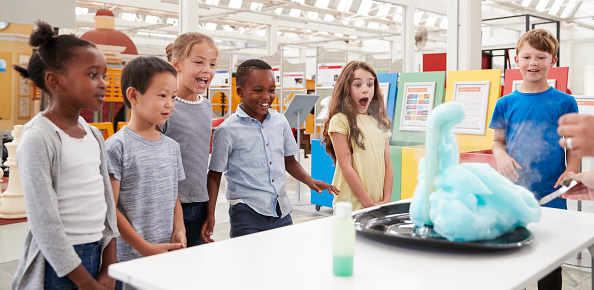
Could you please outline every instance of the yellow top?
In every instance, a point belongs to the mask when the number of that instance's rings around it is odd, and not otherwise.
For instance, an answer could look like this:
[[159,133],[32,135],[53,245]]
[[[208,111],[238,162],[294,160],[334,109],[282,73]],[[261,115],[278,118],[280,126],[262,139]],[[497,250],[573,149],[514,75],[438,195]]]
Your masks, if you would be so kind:
[[[386,140],[392,134],[388,131],[383,131],[379,128],[377,120],[371,116],[359,114],[357,117],[357,126],[361,129],[364,140],[365,150],[353,143],[353,151],[351,158],[352,166],[357,173],[362,182],[366,192],[374,202],[380,202],[383,198],[383,193],[385,173],[385,161],[384,156]],[[332,183],[340,189],[340,194],[334,198],[334,203],[341,201],[347,201],[352,203],[354,210],[363,209],[362,205],[350,188],[342,173],[340,166],[337,164]],[[346,115],[340,113],[333,116],[330,121],[328,131],[330,133],[339,133],[349,136],[350,129]]]

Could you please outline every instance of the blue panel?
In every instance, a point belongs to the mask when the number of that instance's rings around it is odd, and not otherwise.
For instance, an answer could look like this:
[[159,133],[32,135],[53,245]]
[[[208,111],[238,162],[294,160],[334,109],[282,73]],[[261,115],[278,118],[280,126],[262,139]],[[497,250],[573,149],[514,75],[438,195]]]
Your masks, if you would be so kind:
[[[332,158],[327,153],[325,150],[325,146],[321,144],[321,139],[313,139],[311,146],[311,175],[314,179],[323,181],[331,185],[335,169]],[[333,197],[326,189],[321,194],[311,190],[311,203],[317,205],[329,207],[332,207]]]
[[379,83],[390,83],[389,90],[387,98],[387,104],[386,111],[387,109],[387,114],[392,124],[394,124],[394,114],[397,97],[398,85],[398,73],[378,73],[377,75]]

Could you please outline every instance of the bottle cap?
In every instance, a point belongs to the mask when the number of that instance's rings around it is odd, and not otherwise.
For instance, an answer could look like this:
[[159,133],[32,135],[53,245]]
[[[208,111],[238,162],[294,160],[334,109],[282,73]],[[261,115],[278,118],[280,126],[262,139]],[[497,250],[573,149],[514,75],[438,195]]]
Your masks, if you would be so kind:
[[350,217],[352,209],[352,204],[349,202],[340,202],[336,203],[336,216],[339,217]]

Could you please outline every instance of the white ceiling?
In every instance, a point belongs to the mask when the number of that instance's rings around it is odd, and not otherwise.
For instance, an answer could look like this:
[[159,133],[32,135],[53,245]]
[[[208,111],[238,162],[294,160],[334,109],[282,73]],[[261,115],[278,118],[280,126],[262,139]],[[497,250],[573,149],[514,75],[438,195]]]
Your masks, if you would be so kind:
[[[447,20],[445,13],[448,3],[444,0],[199,0],[199,26],[198,30],[213,37],[222,51],[237,54],[267,55],[269,27],[276,26],[279,47],[313,48],[320,46],[330,49],[338,49],[376,54],[381,54],[392,49],[400,50],[398,43],[402,41],[403,18],[407,7],[415,7],[414,20],[416,27],[422,26],[426,28],[428,41],[423,51],[445,51]],[[131,37],[137,46],[140,54],[164,55],[164,45],[173,41],[178,34],[178,0],[109,0],[99,1],[77,0],[76,33],[80,35],[93,27],[95,10],[103,8],[111,10],[116,16],[116,28]],[[582,31],[587,34],[594,32],[594,0],[482,0],[482,18],[487,19],[527,14],[548,18],[562,23],[562,35],[579,36]],[[483,45],[493,47],[511,45],[525,29],[525,20],[522,16],[510,19],[487,21],[483,22]],[[554,25],[538,25],[540,27],[554,31]],[[389,45],[391,40],[398,45]]]

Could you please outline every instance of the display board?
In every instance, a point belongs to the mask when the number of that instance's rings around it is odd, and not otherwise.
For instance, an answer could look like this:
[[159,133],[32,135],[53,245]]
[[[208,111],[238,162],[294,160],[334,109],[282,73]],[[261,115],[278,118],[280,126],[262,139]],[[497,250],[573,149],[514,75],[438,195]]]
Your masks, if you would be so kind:
[[425,131],[426,124],[428,115],[433,108],[435,92],[435,82],[410,82],[405,84],[404,85],[404,92],[403,96],[404,98],[401,113],[400,126],[400,130],[405,131]]
[[[428,72],[406,73],[400,73],[399,76],[398,88],[394,116],[394,123],[392,131],[392,135],[390,144],[401,146],[413,144],[424,144],[425,140],[425,135],[423,131],[419,130],[420,131],[401,130],[401,121],[403,112],[406,108],[405,96],[406,92],[405,88],[406,84],[425,83],[434,83],[433,101],[428,103],[432,108],[442,103],[443,103],[445,95],[445,82],[446,72],[441,71],[439,72]],[[415,88],[415,86],[411,86],[411,88]]]
[[376,73],[380,85],[380,89],[383,93],[384,101],[385,106],[388,117],[392,125],[394,124],[394,111],[396,102],[396,98],[398,90],[398,73]]
[[[567,67],[553,67],[549,69],[547,76],[547,81],[555,80],[555,88],[563,92],[567,92],[567,88],[569,68]],[[519,69],[506,69],[505,72],[504,80],[503,95],[506,95],[514,91],[514,81],[519,81],[524,80]],[[551,85],[550,81],[548,85]]]
[[465,134],[484,135],[487,126],[486,121],[489,97],[490,81],[456,81],[454,85],[452,100],[453,102],[457,102],[462,104],[465,110],[465,116],[464,120],[452,128],[452,131],[457,134]]
[[[488,88],[482,87],[480,92],[476,92],[476,85],[471,85],[472,89],[465,94],[476,95],[486,95],[488,90],[488,94],[487,101],[483,100],[477,106],[481,109],[486,106],[486,116],[483,121],[482,116],[480,119],[481,124],[472,124],[473,128],[480,128],[485,127],[485,132],[478,135],[456,133],[457,140],[459,147],[466,146],[473,147],[477,150],[490,149],[493,142],[494,130],[488,128],[496,103],[501,93],[501,84],[500,86],[501,72],[500,68],[491,70],[480,70],[458,71],[452,71],[448,72],[445,102],[453,101],[454,97],[455,88],[460,87],[460,83],[464,84],[468,82],[489,83]],[[467,115],[476,118],[475,114],[479,109],[470,108],[473,110],[465,112]]]

